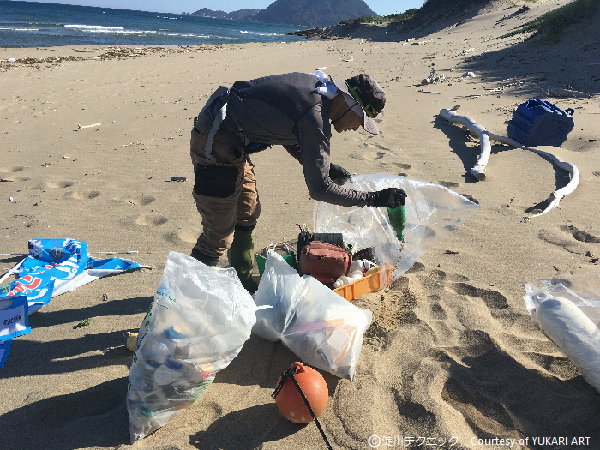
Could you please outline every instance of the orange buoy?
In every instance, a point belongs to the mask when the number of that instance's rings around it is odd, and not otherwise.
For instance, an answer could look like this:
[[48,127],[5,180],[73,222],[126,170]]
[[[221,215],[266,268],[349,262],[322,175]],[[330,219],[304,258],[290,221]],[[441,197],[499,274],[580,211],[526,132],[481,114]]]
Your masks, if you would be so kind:
[[[328,391],[326,381],[318,371],[302,364],[297,362],[291,365],[291,371],[296,373],[294,376],[310,405],[316,417],[319,417],[326,408],[328,399]],[[277,406],[281,414],[290,421],[296,423],[311,423],[313,419],[296,386],[292,379],[289,376],[285,381],[283,386],[275,397]],[[281,380],[281,376],[277,384],[279,385]]]

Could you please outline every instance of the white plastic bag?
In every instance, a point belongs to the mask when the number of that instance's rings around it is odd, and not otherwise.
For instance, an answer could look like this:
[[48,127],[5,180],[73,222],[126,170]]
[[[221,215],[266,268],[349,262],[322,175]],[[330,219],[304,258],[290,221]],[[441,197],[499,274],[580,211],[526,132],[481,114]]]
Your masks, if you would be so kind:
[[262,337],[274,341],[279,339],[304,362],[313,366],[327,371],[339,377],[353,380],[363,341],[363,334],[371,323],[372,311],[358,308],[325,286],[314,278],[307,275],[302,277],[277,253],[269,250],[262,278],[255,296],[256,306],[271,305],[271,309],[258,310],[256,314],[257,320],[252,331]]
[[150,308],[140,327],[129,378],[130,382],[126,401],[129,414],[131,442],[141,439],[163,426],[191,405],[212,382],[217,372],[230,364],[249,337],[255,318],[256,307],[251,296],[243,287],[234,269],[209,267],[191,257],[171,251],[166,261],[164,272]]
[[342,233],[345,241],[358,249],[373,247],[378,266],[390,263],[395,268],[392,277],[392,281],[398,278],[406,271],[430,248],[442,240],[467,220],[479,209],[479,205],[443,186],[409,178],[387,174],[367,174],[354,177],[345,187],[366,191],[374,191],[392,187],[404,189],[407,195],[406,202],[406,227],[404,231],[404,243],[400,242],[389,222],[386,208],[352,207],[343,207],[322,202],[317,202],[314,211],[314,232],[335,232]]
[[586,381],[600,392],[600,330],[597,326],[600,322],[600,274],[588,274],[556,279],[539,281],[526,284],[525,288],[527,293],[524,297],[527,308],[531,315],[532,322],[579,368]]

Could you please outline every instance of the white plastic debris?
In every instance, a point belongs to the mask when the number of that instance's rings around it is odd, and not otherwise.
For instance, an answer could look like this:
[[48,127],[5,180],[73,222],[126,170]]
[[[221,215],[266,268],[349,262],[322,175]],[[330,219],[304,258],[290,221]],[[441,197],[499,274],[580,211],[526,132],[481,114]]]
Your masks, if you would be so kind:
[[491,146],[490,141],[496,141],[517,148],[527,150],[547,158],[551,159],[554,164],[561,169],[569,172],[571,179],[567,185],[551,193],[549,197],[549,204],[542,212],[530,217],[536,217],[546,213],[560,204],[561,199],[574,191],[577,187],[580,179],[579,170],[576,165],[563,161],[554,154],[530,147],[526,147],[515,141],[505,136],[498,135],[490,132],[471,118],[459,115],[456,112],[457,106],[451,110],[445,109],[441,110],[440,115],[451,123],[457,123],[464,126],[470,131],[477,134],[479,136],[481,147],[481,151],[476,164],[471,170],[471,174],[480,181],[485,180],[485,167],[488,163],[491,152]]

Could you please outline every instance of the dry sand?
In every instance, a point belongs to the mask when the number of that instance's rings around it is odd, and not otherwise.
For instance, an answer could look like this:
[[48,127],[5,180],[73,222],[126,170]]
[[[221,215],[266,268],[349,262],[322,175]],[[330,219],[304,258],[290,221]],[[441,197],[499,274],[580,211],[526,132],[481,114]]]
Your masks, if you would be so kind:
[[[169,251],[189,253],[202,227],[191,194],[194,175],[187,151],[192,120],[217,86],[275,73],[323,71],[340,78],[366,71],[380,81],[389,98],[377,137],[353,131],[332,137],[332,160],[354,173],[390,173],[438,183],[476,199],[482,207],[468,222],[427,253],[402,278],[384,290],[355,300],[357,306],[373,310],[374,318],[363,347],[355,381],[340,380],[326,373],[331,398],[320,420],[334,449],[369,449],[369,436],[380,436],[382,448],[507,448],[499,445],[479,445],[477,439],[516,439],[514,449],[561,449],[575,446],[534,444],[533,437],[589,437],[587,448],[600,448],[600,394],[584,381],[577,368],[532,324],[523,302],[525,282],[598,271],[600,230],[597,199],[600,193],[600,98],[553,98],[557,107],[575,109],[575,127],[562,148],[543,148],[580,167],[580,187],[546,215],[528,219],[547,204],[548,194],[568,183],[568,176],[549,161],[529,151],[494,145],[485,181],[477,182],[469,173],[479,153],[479,144],[438,116],[441,109],[460,104],[460,111],[491,131],[503,135],[514,108],[529,98],[544,98],[552,86],[599,93],[600,68],[599,19],[588,29],[575,28],[560,45],[544,47],[522,36],[498,41],[496,37],[567,0],[528,2],[529,12],[508,18],[523,2],[493,2],[475,15],[401,34],[366,26],[347,39],[211,47],[131,48],[103,59],[108,49],[92,47],[21,49],[0,49],[0,58],[39,58],[39,62],[0,65],[1,174],[1,253],[25,253],[28,238],[69,237],[87,242],[89,251],[138,250],[135,260],[156,268],[105,278],[58,297],[30,318],[33,333],[15,339],[5,367],[0,371],[1,449],[129,448],[128,417],[125,403],[131,354],[125,347],[125,332],[137,331],[159,281]],[[325,449],[315,424],[296,426],[282,418],[270,396],[279,374],[298,358],[282,345],[252,336],[236,359],[190,409],[150,437],[132,446],[145,449]],[[253,157],[263,209],[256,233],[259,250],[272,242],[295,241],[299,224],[312,224],[313,201],[309,199],[300,167],[282,148],[275,147]],[[449,83],[420,85],[433,69],[451,79]],[[12,267],[20,257],[0,257],[2,271]],[[80,320],[90,317],[91,325],[73,329]],[[187,176],[188,182],[169,182],[171,176]],[[399,437],[422,438],[409,445]],[[465,71],[475,72],[476,78],[460,78]],[[78,125],[102,124],[79,130]]]

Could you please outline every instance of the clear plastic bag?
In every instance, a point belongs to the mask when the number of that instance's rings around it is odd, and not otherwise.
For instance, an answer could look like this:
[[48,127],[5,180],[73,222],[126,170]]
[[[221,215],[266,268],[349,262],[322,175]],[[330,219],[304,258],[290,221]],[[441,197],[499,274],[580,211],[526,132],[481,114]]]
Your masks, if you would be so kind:
[[392,187],[404,189],[407,195],[405,208],[406,220],[403,243],[399,241],[394,230],[390,224],[386,208],[344,207],[317,201],[314,211],[314,224],[315,232],[338,232],[343,234],[345,241],[358,249],[373,247],[377,264],[382,267],[386,262],[394,266],[393,279],[397,279],[405,272],[430,248],[442,240],[467,220],[479,209],[479,205],[443,186],[409,178],[387,174],[367,174],[354,177],[345,187],[366,191],[374,191]]
[[141,439],[163,426],[194,403],[212,382],[216,373],[230,364],[249,337],[256,318],[256,307],[251,295],[244,289],[233,268],[208,267],[189,256],[171,251],[166,261],[164,272],[150,308],[140,327],[129,378],[129,387],[126,401],[129,414],[131,442]]
[[339,377],[353,380],[363,341],[363,334],[371,323],[372,314],[370,310],[360,309],[335,293],[314,278],[307,275],[302,277],[279,255],[269,250],[262,278],[255,296],[257,308],[269,304],[273,308],[256,311],[257,321],[252,331],[259,336],[273,341],[280,340],[306,363],[329,372]]
[[600,392],[600,330],[597,326],[600,322],[600,274],[586,274],[550,280],[542,280],[524,285],[527,295],[524,296],[526,307],[530,313],[532,321],[580,370],[586,381]]

